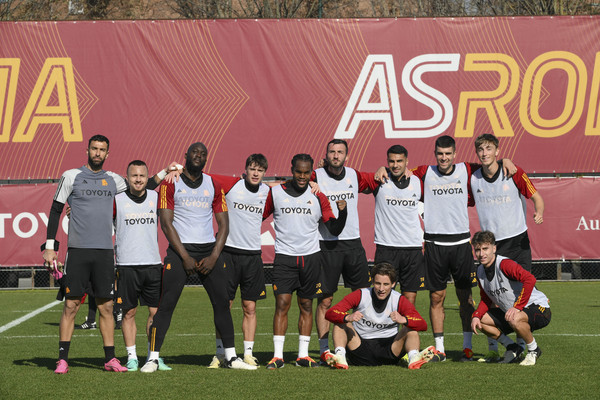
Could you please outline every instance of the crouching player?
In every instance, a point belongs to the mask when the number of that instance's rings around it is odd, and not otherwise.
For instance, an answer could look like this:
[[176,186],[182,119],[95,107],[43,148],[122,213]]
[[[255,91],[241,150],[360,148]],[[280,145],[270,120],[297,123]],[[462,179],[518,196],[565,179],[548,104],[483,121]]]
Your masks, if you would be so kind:
[[[343,298],[340,302],[327,311],[326,319],[335,324],[333,331],[333,340],[335,347],[335,354],[328,353],[324,356],[330,366],[340,369],[348,369],[346,355],[350,364],[360,366],[373,366],[397,364],[404,354],[408,352],[408,369],[418,369],[433,357],[433,346],[419,353],[420,342],[418,332],[427,330],[427,324],[409,300],[393,289],[396,284],[396,270],[390,263],[382,262],[374,266],[371,272],[373,279],[373,287],[356,290]],[[350,309],[355,310],[350,314],[346,314]]]
[[[481,294],[481,302],[472,317],[471,328],[476,335],[478,328],[488,336],[499,341],[507,350],[501,363],[509,363],[517,361],[523,349],[506,335],[514,331],[527,345],[528,353],[520,365],[534,365],[542,353],[533,336],[532,332],[549,324],[551,317],[551,313],[548,299],[545,294],[535,288],[536,279],[533,275],[515,262],[505,257],[496,254],[495,235],[487,230],[474,234],[472,241],[476,257],[480,264],[477,268],[477,278]],[[496,304],[498,308],[492,308],[492,304]]]

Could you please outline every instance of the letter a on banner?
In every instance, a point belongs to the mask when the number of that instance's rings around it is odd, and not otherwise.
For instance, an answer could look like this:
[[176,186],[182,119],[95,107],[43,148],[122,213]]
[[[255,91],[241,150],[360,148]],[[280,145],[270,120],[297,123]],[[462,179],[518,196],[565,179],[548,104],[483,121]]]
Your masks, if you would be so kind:
[[[432,137],[443,133],[449,126],[452,120],[453,112],[452,103],[444,94],[423,82],[422,75],[427,72],[448,71],[457,71],[459,66],[460,54],[425,54],[414,58],[406,64],[402,74],[402,85],[409,96],[433,111],[433,116],[427,120],[406,120],[402,119],[396,75],[392,55],[369,55],[366,60],[339,124],[335,134],[335,138],[350,139],[354,137],[361,122],[369,120],[382,121],[386,138],[419,138]],[[370,102],[377,90],[379,94],[379,101]]]
[[39,126],[43,124],[61,124],[64,142],[83,141],[72,62],[70,58],[48,58],[44,64],[13,138],[13,142],[32,142]]

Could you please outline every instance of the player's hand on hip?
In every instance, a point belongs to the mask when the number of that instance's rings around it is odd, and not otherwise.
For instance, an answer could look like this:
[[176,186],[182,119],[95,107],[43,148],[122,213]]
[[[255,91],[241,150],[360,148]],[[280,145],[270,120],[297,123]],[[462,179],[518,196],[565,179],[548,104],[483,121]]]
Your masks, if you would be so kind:
[[346,208],[347,204],[348,203],[344,200],[337,200],[336,202],[338,210],[340,210],[340,211]]
[[481,330],[482,326],[481,327],[481,322],[480,318],[476,317],[474,317],[471,322],[471,327],[472,331],[476,334],[478,334],[478,333],[477,329]]
[[196,261],[191,257],[189,256],[183,259],[183,266],[185,271],[187,275],[190,275],[196,272]]
[[202,259],[198,262],[197,267],[198,272],[202,274],[207,275],[212,271],[214,267],[218,257],[213,255],[211,255],[207,257]]

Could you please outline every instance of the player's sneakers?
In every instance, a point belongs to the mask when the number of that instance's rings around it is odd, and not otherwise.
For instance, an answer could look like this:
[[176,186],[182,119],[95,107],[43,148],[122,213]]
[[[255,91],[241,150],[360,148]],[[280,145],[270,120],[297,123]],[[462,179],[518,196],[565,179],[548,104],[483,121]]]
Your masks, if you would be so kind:
[[267,369],[277,369],[282,368],[285,366],[284,361],[283,359],[275,357],[273,357],[269,363],[266,366]]
[[500,362],[501,364],[512,363],[518,362],[519,357],[522,353],[523,351],[522,347],[515,343],[511,344],[512,345],[507,346],[506,351],[504,354],[504,358]]
[[217,369],[224,365],[225,361],[225,356],[221,354],[217,355],[215,355],[212,360],[208,367],[208,368],[213,369]]
[[321,364],[327,365],[332,367],[335,362],[335,355],[328,350],[325,351],[325,352],[320,355],[320,360]]
[[140,370],[140,372],[145,373],[152,373],[158,370],[158,360],[154,359],[150,360],[148,360]]
[[474,361],[473,353],[472,349],[468,348],[464,348],[463,351],[463,355],[459,361],[461,362],[465,362]]
[[245,363],[250,365],[258,367],[259,366],[258,359],[250,354],[245,354],[243,360]]
[[484,357],[480,358],[476,361],[486,363],[498,363],[501,359],[499,353],[496,351],[489,351]]
[[118,311],[114,313],[115,325],[115,330],[117,330],[121,329],[122,325],[123,312],[122,309],[119,309]]
[[117,372],[126,372],[128,371],[127,367],[122,366],[120,362],[117,358],[113,358],[104,364],[104,368],[106,371]]
[[409,369],[420,369],[422,365],[426,364],[428,362],[432,359],[435,354],[435,346],[430,346],[425,349],[421,351],[418,355],[412,362],[408,362],[408,354],[405,355],[407,365]]
[[329,365],[334,368],[339,369],[348,369],[348,364],[345,356],[346,355],[339,352],[333,355],[332,361]]
[[126,367],[129,373],[130,372],[134,372],[138,370],[138,368],[139,364],[138,359],[128,359],[127,364],[126,362]]
[[318,367],[319,365],[315,360],[308,356],[301,358],[297,358],[296,362],[296,366],[303,367],[311,368]]
[[69,370],[67,361],[63,359],[59,359],[61,360],[58,360],[56,369],[54,371],[55,374],[66,374],[68,371]]
[[233,369],[248,370],[256,370],[257,366],[250,365],[245,362],[240,358],[239,357],[235,357],[228,360],[225,364],[225,368]]
[[86,317],[86,321],[80,325],[75,325],[75,329],[88,330],[92,330],[97,329],[97,324],[94,320],[94,322],[88,322],[87,318]]
[[542,352],[538,345],[534,350],[528,352],[524,359],[520,364],[520,365],[527,366],[531,366],[536,364],[537,359],[541,356]]
[[442,352],[440,352],[436,349],[434,349],[433,352],[433,354],[429,362],[445,362],[447,358],[446,359],[446,354]]
[[158,370],[161,371],[168,371],[172,370],[172,368],[166,365],[164,362],[163,358],[159,358],[158,361]]

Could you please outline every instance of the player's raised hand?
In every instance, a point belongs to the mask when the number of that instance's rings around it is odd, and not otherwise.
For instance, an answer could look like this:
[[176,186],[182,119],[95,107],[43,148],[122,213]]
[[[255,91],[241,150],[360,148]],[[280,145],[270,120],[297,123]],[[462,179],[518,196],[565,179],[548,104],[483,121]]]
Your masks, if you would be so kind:
[[481,330],[482,326],[481,325],[481,321],[478,317],[474,317],[471,322],[471,327],[472,331],[476,334],[478,334],[478,333],[477,329]]
[[374,176],[375,181],[380,182],[387,183],[387,182],[389,178],[388,173],[386,168],[382,166],[376,172]]
[[348,203],[344,200],[337,200],[336,203],[338,210],[340,210],[340,211],[346,208],[347,204]]
[[173,162],[164,170],[168,173],[167,174],[164,179],[167,183],[174,183],[175,181],[179,181],[179,177],[181,174],[183,170],[183,166],[175,162]]

